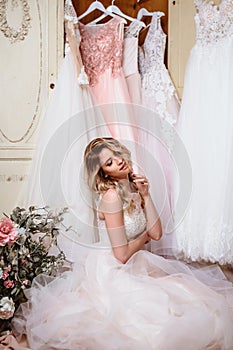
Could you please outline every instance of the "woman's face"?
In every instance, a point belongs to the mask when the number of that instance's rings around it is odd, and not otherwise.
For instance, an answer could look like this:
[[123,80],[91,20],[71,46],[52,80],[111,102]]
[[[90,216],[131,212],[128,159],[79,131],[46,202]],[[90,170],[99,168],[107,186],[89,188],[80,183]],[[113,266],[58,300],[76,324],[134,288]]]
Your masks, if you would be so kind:
[[124,179],[128,179],[128,174],[130,173],[130,169],[128,163],[123,159],[124,158],[114,154],[112,151],[107,148],[103,148],[100,153],[99,156],[100,160],[100,164],[106,176],[110,176],[113,179],[119,180]]

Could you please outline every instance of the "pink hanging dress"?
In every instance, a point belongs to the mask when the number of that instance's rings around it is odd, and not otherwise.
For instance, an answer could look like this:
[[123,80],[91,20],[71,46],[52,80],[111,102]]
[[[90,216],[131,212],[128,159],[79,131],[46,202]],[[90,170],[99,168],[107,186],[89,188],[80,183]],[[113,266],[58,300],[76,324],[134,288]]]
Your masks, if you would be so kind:
[[123,45],[124,35],[124,24],[121,17],[116,16],[104,24],[86,25],[79,22],[79,26],[82,40],[80,46],[81,53],[86,72],[88,76],[92,94],[94,98],[95,104],[100,106],[101,111],[112,136],[129,141],[134,141],[134,134],[132,126],[134,122],[130,107],[131,101],[127,85],[122,67]]

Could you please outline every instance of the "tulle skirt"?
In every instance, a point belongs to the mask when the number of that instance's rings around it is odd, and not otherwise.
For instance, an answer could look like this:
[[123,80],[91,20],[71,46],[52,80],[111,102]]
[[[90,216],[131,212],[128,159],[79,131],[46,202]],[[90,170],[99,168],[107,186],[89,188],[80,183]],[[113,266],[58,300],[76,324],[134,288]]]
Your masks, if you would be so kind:
[[[169,73],[164,64],[151,66],[146,72],[142,73],[142,104],[145,109],[145,114],[151,114],[151,118],[145,119],[144,126],[144,131],[138,133],[138,137],[141,142],[146,145],[148,151],[152,153],[154,157],[157,161],[163,174],[164,183],[163,187],[165,191],[164,195],[160,194],[164,198],[163,211],[159,212],[163,230],[163,236],[161,240],[152,246],[152,250],[159,254],[165,254],[168,252],[173,256],[176,249],[175,238],[173,234],[174,227],[173,218],[173,213],[175,205],[174,196],[174,178],[176,177],[177,169],[176,159],[174,159],[173,150],[175,141],[177,137],[176,128],[178,121],[180,107],[180,103],[175,88],[171,79]],[[157,180],[157,170],[150,166],[150,161],[146,156],[145,161],[147,171],[153,173],[153,180],[156,187],[161,186]],[[150,111],[154,111],[154,116]]]
[[[177,228],[176,232],[178,249],[181,256],[193,260],[205,260],[222,264],[233,264],[233,185],[232,181],[233,171],[233,105],[232,101],[233,79],[232,61],[233,57],[233,38],[226,38],[221,41],[207,46],[195,45],[191,52],[186,71],[183,97],[180,115],[179,133],[184,142],[188,152],[192,169],[192,195],[182,222]],[[180,185],[185,188],[186,183]]]
[[64,272],[58,277],[54,279],[41,275],[34,280],[32,288],[28,292],[28,302],[22,305],[17,312],[12,322],[14,334],[19,337],[26,332],[30,346],[34,350],[62,349],[71,350],[85,349],[92,350],[146,350],[154,349],[165,350],[199,350],[210,349],[233,350],[233,335],[232,331],[233,323],[233,291],[232,284],[226,280],[221,270],[217,267],[195,269],[182,262],[172,260],[168,260],[145,251],[138,251],[126,264],[122,264],[115,259],[110,251],[90,251],[83,263],[78,265],[71,271]]
[[[56,86],[48,106],[41,120],[36,147],[27,180],[24,185],[16,204],[20,206],[27,207],[33,205],[38,207],[46,205],[55,210],[66,207],[69,208],[69,212],[64,216],[64,224],[68,227],[72,226],[73,239],[86,243],[93,243],[96,239],[96,234],[94,228],[94,222],[92,196],[87,186],[84,176],[84,151],[88,143],[96,137],[111,136],[98,106],[94,107],[92,95],[89,86],[83,87],[79,85],[74,61],[70,51],[68,51],[63,61],[56,84]],[[62,247],[67,255],[72,248],[64,237]]]

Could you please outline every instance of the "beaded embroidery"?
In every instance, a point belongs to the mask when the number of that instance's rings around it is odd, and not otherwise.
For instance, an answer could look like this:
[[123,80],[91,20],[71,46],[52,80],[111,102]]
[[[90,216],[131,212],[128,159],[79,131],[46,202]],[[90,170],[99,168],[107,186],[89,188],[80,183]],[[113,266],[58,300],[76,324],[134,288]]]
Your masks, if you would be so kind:
[[93,86],[98,83],[100,75],[110,68],[112,72],[113,77],[118,77],[120,73],[122,66],[123,38],[123,21],[117,17],[115,17],[106,23],[97,25],[85,25],[79,22],[79,26],[81,35],[81,41],[80,48],[85,69],[89,78],[90,85]]
[[225,38],[233,36],[233,0],[222,0],[220,4],[216,5],[211,1],[207,2],[206,0],[194,0],[197,12],[195,16],[196,30],[196,40],[197,44],[205,45],[214,44]]

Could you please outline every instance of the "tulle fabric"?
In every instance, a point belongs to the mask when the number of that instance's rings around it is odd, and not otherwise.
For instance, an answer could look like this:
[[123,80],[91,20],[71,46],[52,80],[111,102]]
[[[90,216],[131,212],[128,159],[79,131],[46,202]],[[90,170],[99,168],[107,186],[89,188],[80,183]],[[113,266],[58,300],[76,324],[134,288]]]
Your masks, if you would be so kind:
[[[183,220],[176,231],[179,256],[195,261],[203,259],[207,261],[229,264],[233,264],[233,187],[232,183],[233,169],[232,161],[233,155],[233,107],[231,93],[233,86],[233,72],[232,68],[233,50],[233,39],[231,35],[213,43],[197,43],[191,51],[186,71],[183,98],[180,116],[179,131],[189,154],[192,168],[192,195]],[[210,6],[211,13],[214,11],[207,2],[206,7]],[[228,22],[226,18],[226,27]],[[211,19],[210,28],[212,24]]]
[[[177,138],[177,134],[175,129],[178,119],[180,104],[175,88],[168,71],[164,63],[164,56],[166,44],[166,35],[163,31],[161,24],[161,18],[164,14],[158,11],[153,13],[150,26],[145,39],[143,47],[139,47],[139,64],[142,80],[142,104],[145,108],[145,114],[151,114],[151,119],[145,119],[144,130],[139,130],[138,135],[139,142],[146,145],[148,151],[152,153],[157,161],[163,174],[163,192],[159,194],[164,200],[162,213],[160,211],[160,216],[163,229],[163,238],[157,243],[152,242],[152,250],[160,254],[168,254],[173,255],[176,250],[176,241],[172,234],[174,227],[173,211],[175,206],[174,191],[174,179],[177,175],[177,165],[173,153],[174,143]],[[158,175],[155,168],[151,167],[149,157],[143,156],[145,164],[145,169],[149,169],[153,173],[153,177],[157,183],[157,187],[159,187]],[[150,109],[153,113],[148,111]],[[151,192],[154,197],[154,193]]]
[[34,280],[32,287],[28,293],[29,302],[22,305],[16,314],[12,322],[14,334],[19,337],[26,332],[30,346],[34,350],[62,349],[115,350],[142,350],[149,349],[172,350],[176,349],[195,350],[231,350],[233,346],[233,336],[232,332],[233,320],[232,308],[233,304],[232,286],[217,267],[201,269],[194,269],[178,261],[168,260],[145,251],[138,252],[124,265],[117,261],[110,251],[89,251],[87,257],[84,262],[72,271],[65,272],[60,276],[54,279],[41,275]]
[[134,37],[135,36],[131,36],[129,37],[125,37],[124,39],[123,54],[123,70],[131,102],[140,105],[141,103],[141,78],[140,74],[138,70],[138,36]]
[[119,73],[118,77],[113,78],[112,74],[111,69],[107,69],[103,74],[101,74],[100,80],[95,86],[91,87],[94,102],[100,109],[112,137],[123,140],[127,140],[133,142],[136,137],[133,130],[134,120],[131,107],[131,99],[129,93],[127,84],[122,69]]
[[[83,170],[83,156],[86,145],[94,138],[100,136],[111,136],[98,107],[93,107],[93,101],[89,87],[82,88],[78,83],[75,63],[71,54],[68,50],[60,71],[57,83],[49,104],[40,124],[36,147],[27,181],[17,201],[17,205],[27,207],[32,205],[39,206],[49,206],[51,210],[58,210],[61,208],[67,207],[69,211],[64,216],[64,220],[63,224],[67,227],[73,226],[69,233],[70,238],[89,244],[94,243],[97,239],[96,232],[94,228],[93,201],[92,196],[85,182]],[[73,250],[70,239],[65,247],[61,244],[68,256],[72,253],[67,250]],[[66,240],[64,236],[64,245]]]

